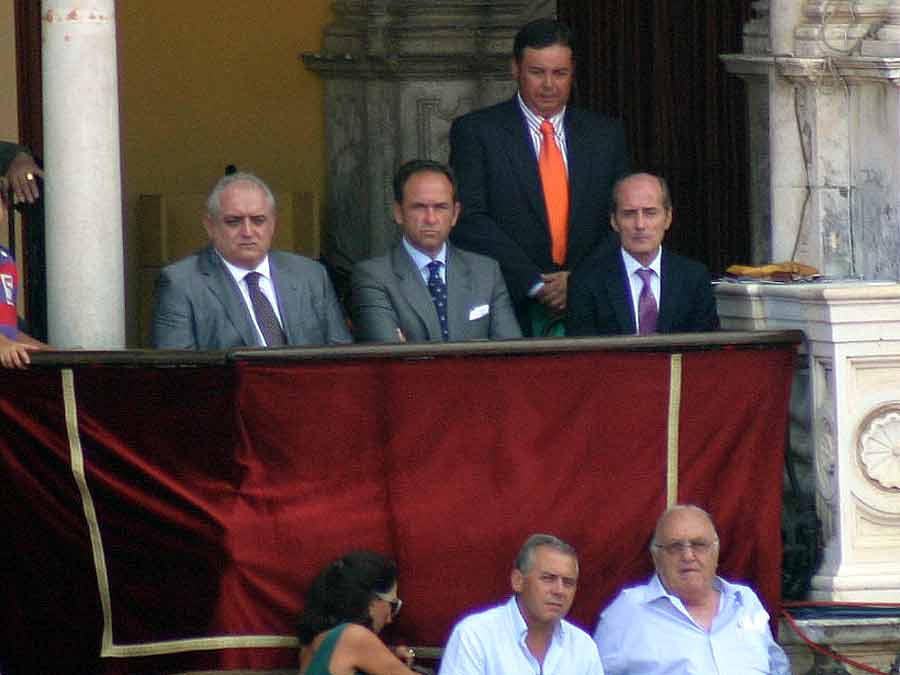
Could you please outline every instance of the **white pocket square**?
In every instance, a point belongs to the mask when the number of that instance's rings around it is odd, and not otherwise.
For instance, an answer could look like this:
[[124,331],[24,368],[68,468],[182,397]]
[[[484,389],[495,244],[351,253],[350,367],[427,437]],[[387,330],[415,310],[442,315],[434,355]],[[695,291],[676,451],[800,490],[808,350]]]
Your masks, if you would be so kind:
[[472,308],[469,313],[469,320],[473,321],[478,319],[489,314],[490,309],[488,303],[483,305],[477,306]]

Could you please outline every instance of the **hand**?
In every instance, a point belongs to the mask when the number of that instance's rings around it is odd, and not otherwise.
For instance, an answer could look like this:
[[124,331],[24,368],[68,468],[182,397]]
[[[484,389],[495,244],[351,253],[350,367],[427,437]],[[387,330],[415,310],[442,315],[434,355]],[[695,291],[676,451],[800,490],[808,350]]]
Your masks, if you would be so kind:
[[552,273],[542,274],[541,279],[545,284],[537,293],[535,297],[540,302],[555,312],[560,313],[565,311],[567,298],[567,282],[570,271],[562,271]]
[[32,156],[21,151],[9,165],[6,175],[14,195],[14,203],[26,201],[31,204],[40,197],[40,193],[36,178],[43,177],[44,173],[37,165]]
[[13,341],[4,338],[0,345],[0,365],[5,368],[14,369],[25,369],[31,363],[30,359],[29,352],[43,349],[39,346]]
[[405,663],[408,668],[412,668],[415,657],[415,653],[413,649],[404,645],[399,645],[393,649],[395,656]]

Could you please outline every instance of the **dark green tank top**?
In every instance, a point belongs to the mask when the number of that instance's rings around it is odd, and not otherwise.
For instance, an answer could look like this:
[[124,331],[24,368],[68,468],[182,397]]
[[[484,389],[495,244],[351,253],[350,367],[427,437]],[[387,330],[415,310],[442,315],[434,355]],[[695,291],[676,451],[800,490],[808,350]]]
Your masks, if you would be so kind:
[[[350,623],[342,623],[331,630],[322,641],[311,660],[305,675],[331,675],[329,668],[331,658],[337,643],[341,635]],[[357,670],[357,675],[365,675]]]

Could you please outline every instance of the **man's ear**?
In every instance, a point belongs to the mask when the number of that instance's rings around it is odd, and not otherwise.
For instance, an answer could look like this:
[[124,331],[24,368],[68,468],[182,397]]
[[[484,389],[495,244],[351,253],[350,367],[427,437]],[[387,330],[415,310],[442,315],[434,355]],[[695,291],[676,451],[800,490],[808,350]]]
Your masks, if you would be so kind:
[[395,223],[402,226],[403,222],[402,211],[402,206],[398,202],[394,201],[392,206],[392,210]]
[[514,80],[518,81],[519,77],[520,70],[519,65],[515,58],[512,58],[510,62],[510,69],[511,75]]
[[214,223],[211,217],[207,214],[202,218],[202,222],[205,230],[209,238],[212,239],[213,237],[213,233]]
[[522,591],[524,580],[524,575],[516,568],[514,568],[511,573],[510,579],[511,587],[515,593],[519,593]]
[[610,216],[610,225],[613,231],[617,232],[618,233],[620,231],[616,221],[615,213],[611,213]]
[[458,201],[453,202],[453,213],[450,226],[454,227],[457,221],[462,209],[461,203]]

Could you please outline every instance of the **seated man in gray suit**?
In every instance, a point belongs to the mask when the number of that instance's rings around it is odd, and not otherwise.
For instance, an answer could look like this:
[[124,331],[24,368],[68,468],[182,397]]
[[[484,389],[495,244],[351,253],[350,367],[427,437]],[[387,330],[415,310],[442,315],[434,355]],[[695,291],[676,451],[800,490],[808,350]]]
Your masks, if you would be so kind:
[[273,193],[261,179],[249,173],[235,173],[221,178],[209,195],[204,223],[211,244],[199,252],[163,268],[156,284],[156,302],[152,326],[152,344],[159,349],[212,350],[256,346],[273,347],[346,343],[351,341],[339,303],[324,268],[313,260],[290,253],[270,250],[276,224],[276,207]]
[[620,246],[586,260],[571,276],[568,287],[567,335],[640,335],[712,331],[718,328],[719,322],[708,270],[702,263],[674,254],[661,245],[672,221],[672,205],[667,183],[660,177],[649,174],[633,174],[618,181],[613,190],[613,211],[611,215],[611,227],[618,235]]
[[490,258],[451,246],[446,242],[460,212],[453,173],[446,165],[426,160],[413,160],[400,167],[394,179],[394,218],[402,231],[402,240],[385,255],[358,263],[354,268],[352,282],[352,315],[357,338],[362,341],[391,342],[455,341],[520,338],[521,334],[498,263]]

